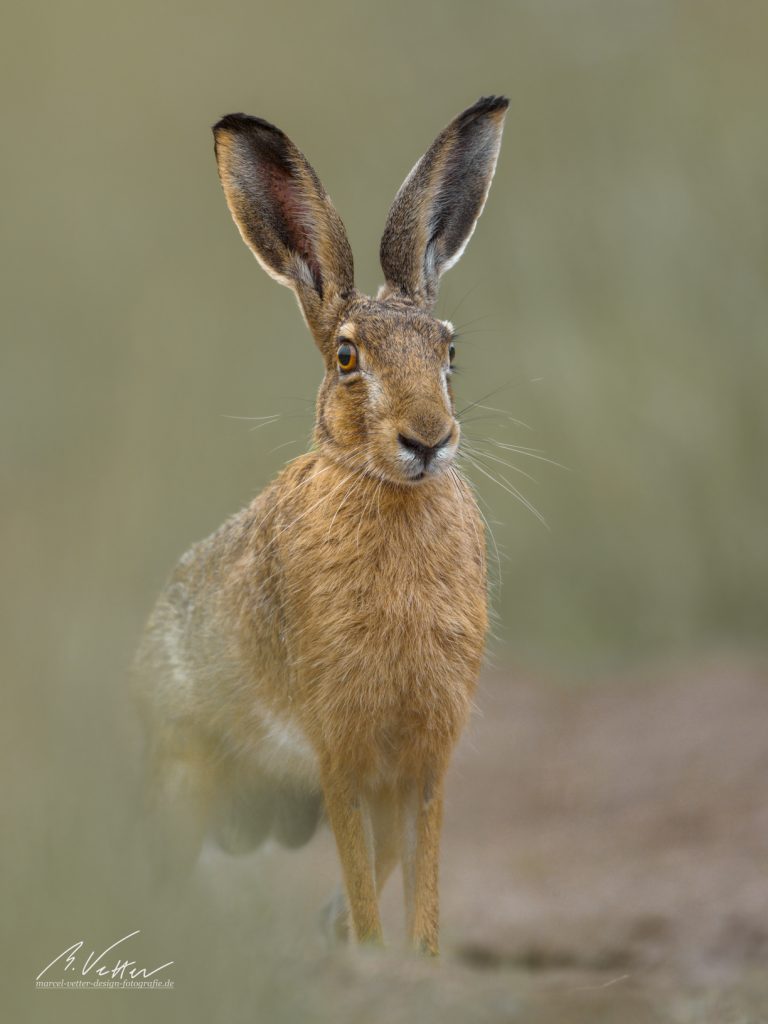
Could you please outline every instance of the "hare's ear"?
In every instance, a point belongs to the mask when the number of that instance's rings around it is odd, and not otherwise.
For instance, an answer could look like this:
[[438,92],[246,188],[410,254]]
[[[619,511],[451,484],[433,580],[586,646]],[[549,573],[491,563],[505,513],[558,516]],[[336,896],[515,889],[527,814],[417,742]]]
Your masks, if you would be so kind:
[[484,205],[495,170],[508,100],[502,97],[482,98],[452,121],[439,136],[407,177],[396,196],[388,216],[380,248],[380,259],[386,282],[379,297],[400,294],[428,309],[434,304],[440,276],[458,260],[473,231]]
[[310,164],[283,132],[264,120],[242,114],[230,114],[221,119],[213,128],[218,169],[228,206],[244,240],[266,271],[277,280],[294,289],[309,326],[318,341],[322,340],[338,300],[353,289],[353,260],[344,225]]

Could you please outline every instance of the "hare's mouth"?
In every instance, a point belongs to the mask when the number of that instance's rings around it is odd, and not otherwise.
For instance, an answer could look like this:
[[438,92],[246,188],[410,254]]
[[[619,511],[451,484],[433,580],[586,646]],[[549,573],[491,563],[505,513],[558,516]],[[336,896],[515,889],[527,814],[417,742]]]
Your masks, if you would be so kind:
[[419,472],[405,475],[405,482],[410,485],[417,484],[436,474],[427,470],[423,470]]
[[453,460],[457,447],[457,441],[453,427],[445,435],[433,444],[427,444],[413,436],[402,433],[397,434],[397,460],[398,468],[409,483],[417,483],[425,479],[438,475],[448,467]]

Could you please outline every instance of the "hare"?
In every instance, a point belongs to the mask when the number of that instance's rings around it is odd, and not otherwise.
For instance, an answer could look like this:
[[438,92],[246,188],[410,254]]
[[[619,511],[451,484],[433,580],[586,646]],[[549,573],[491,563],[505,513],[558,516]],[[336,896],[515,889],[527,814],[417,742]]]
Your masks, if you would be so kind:
[[379,252],[385,280],[375,300],[355,290],[350,246],[341,220],[310,164],[282,131],[259,117],[228,114],[213,128],[219,173],[228,207],[245,242],[270,276],[293,289],[324,363],[312,450],[289,464],[254,501],[181,558],[151,616],[137,658],[136,691],[147,737],[146,794],[158,852],[172,877],[194,863],[207,833],[229,851],[252,849],[269,834],[290,847],[306,843],[325,814],[335,836],[345,886],[328,911],[332,933],[342,936],[351,924],[357,941],[381,941],[378,896],[390,872],[402,861],[409,942],[429,955],[438,953],[438,857],[446,767],[470,709],[484,649],[487,622],[485,530],[471,490],[454,466],[460,435],[450,380],[455,350],[453,326],[432,316],[440,276],[458,260],[482,211],[496,166],[508,99],[488,96],[453,119],[407,176],[389,212]]

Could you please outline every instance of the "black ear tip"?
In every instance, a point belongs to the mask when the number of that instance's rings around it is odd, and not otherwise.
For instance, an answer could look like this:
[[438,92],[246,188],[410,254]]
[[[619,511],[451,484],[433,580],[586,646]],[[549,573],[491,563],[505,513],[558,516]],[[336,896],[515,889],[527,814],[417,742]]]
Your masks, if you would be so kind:
[[488,115],[502,111],[506,111],[509,106],[509,99],[504,96],[492,96],[481,97],[478,101],[465,111],[462,116],[468,119]]
[[504,96],[491,95],[480,98],[471,106],[458,115],[453,123],[459,131],[473,131],[488,118],[501,120],[509,105],[509,99]]
[[240,113],[230,113],[221,117],[217,123],[212,126],[212,130],[215,135],[222,131],[235,131],[242,130],[243,122],[247,120],[248,115]]
[[225,131],[243,134],[255,134],[265,132],[278,135],[284,134],[277,127],[264,119],[241,113],[230,113],[222,117],[212,128],[214,136]]

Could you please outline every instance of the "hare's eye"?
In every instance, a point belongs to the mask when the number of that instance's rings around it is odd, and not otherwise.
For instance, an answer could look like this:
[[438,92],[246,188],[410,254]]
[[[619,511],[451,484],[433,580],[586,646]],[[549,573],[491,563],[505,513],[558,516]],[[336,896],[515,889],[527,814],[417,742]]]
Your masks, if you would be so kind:
[[452,366],[456,355],[456,346],[454,342],[451,342],[448,349],[449,357],[449,361]]
[[351,342],[344,341],[339,344],[337,351],[337,361],[340,368],[344,372],[352,372],[357,366],[358,361],[356,348]]

